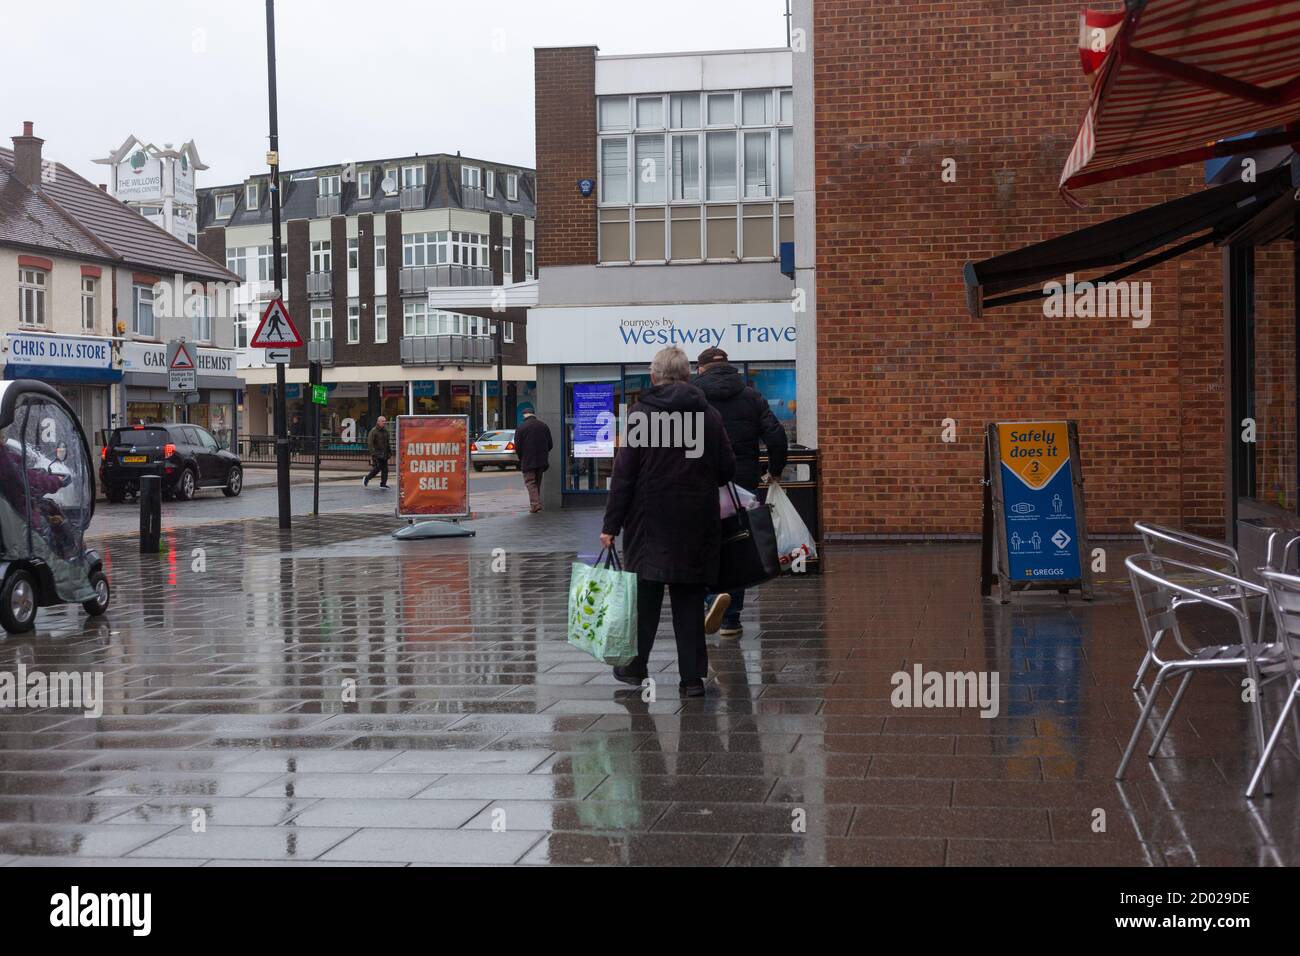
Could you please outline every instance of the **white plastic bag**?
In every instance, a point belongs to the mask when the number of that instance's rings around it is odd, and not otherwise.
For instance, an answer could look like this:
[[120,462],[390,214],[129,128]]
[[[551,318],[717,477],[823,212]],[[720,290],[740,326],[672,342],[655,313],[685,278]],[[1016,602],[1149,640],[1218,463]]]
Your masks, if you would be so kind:
[[719,487],[720,518],[732,517],[736,512],[735,501],[732,496],[733,491],[743,510],[752,510],[759,506],[758,498],[747,490],[733,483]]
[[770,508],[777,540],[777,547],[783,570],[788,569],[799,555],[814,559],[817,555],[815,544],[808,529],[778,481],[770,480],[765,504]]

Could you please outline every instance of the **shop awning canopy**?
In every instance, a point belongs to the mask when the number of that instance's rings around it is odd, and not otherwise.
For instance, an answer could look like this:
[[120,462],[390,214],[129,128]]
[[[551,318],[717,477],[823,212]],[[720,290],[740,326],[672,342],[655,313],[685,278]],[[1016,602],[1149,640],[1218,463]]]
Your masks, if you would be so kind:
[[1061,193],[1074,202],[1070,189],[1240,152],[1241,144],[1221,142],[1228,137],[1256,132],[1251,149],[1300,142],[1300,0],[1126,0],[1124,11],[1115,13],[1084,12],[1081,19],[1080,54],[1093,89],[1090,103],[1060,179]]
[[[1209,189],[978,262],[967,263],[964,269],[968,310],[977,318],[987,309],[1043,298],[1043,283],[1072,274],[1080,281],[1102,282],[1117,281],[1206,244],[1237,237],[1249,230],[1260,244],[1293,234],[1297,206],[1296,191],[1300,184],[1300,159],[1293,158],[1289,164],[1263,173],[1255,183],[1235,182]],[[1113,270],[1101,275],[1094,274],[1101,269]]]

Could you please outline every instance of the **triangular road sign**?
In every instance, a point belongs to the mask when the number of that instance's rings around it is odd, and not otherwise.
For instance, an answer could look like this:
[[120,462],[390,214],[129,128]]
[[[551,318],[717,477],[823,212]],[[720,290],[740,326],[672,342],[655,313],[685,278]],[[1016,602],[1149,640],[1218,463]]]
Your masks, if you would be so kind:
[[175,353],[169,366],[169,370],[184,371],[192,371],[197,368],[185,342],[178,342]]
[[249,343],[250,347],[279,349],[300,347],[304,344],[302,338],[292,320],[284,303],[279,297],[271,301],[264,312],[257,330]]

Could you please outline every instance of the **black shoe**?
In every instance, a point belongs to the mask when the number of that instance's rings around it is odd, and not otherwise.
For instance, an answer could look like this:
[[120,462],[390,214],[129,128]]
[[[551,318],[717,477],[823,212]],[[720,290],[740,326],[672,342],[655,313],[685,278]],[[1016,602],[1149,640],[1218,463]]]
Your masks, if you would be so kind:
[[386,484],[382,484],[378,486],[382,490],[388,490],[390,486]]
[[692,683],[679,683],[679,689],[681,696],[691,698],[699,698],[705,696],[705,686],[702,680]]
[[371,480],[369,476],[368,476],[364,478],[363,479],[363,486],[368,488],[369,482]]
[[615,679],[623,683],[639,687],[648,676],[647,670],[635,668],[631,665],[615,665],[613,668],[613,675]]

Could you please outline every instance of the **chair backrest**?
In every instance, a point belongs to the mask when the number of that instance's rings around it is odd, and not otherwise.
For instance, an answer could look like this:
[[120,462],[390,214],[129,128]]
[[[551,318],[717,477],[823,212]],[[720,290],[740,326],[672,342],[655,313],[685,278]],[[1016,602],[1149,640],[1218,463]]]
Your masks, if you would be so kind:
[[1186,557],[1211,558],[1223,565],[1223,569],[1238,577],[1241,573],[1239,556],[1236,549],[1226,543],[1181,530],[1139,521],[1133,525],[1142,538],[1145,551],[1152,555],[1173,553],[1178,556]]
[[1257,570],[1261,573],[1266,570],[1276,571],[1286,573],[1290,562],[1293,551],[1300,542],[1300,534],[1296,534],[1292,531],[1275,530],[1269,534],[1266,558],[1266,567]]
[[[1157,633],[1168,629],[1179,635],[1175,607],[1180,598],[1186,603],[1196,603],[1226,612],[1236,620],[1241,642],[1246,649],[1253,645],[1248,611],[1242,599],[1227,600],[1206,594],[1169,577],[1169,571],[1207,577],[1223,585],[1237,588],[1237,595],[1268,594],[1266,588],[1218,570],[1161,555],[1142,553],[1130,556],[1125,560],[1148,647],[1154,653]],[[1178,635],[1179,645],[1187,649]]]
[[1261,574],[1268,588],[1277,632],[1286,652],[1286,657],[1293,677],[1300,677],[1295,657],[1300,651],[1300,576],[1262,569]]

